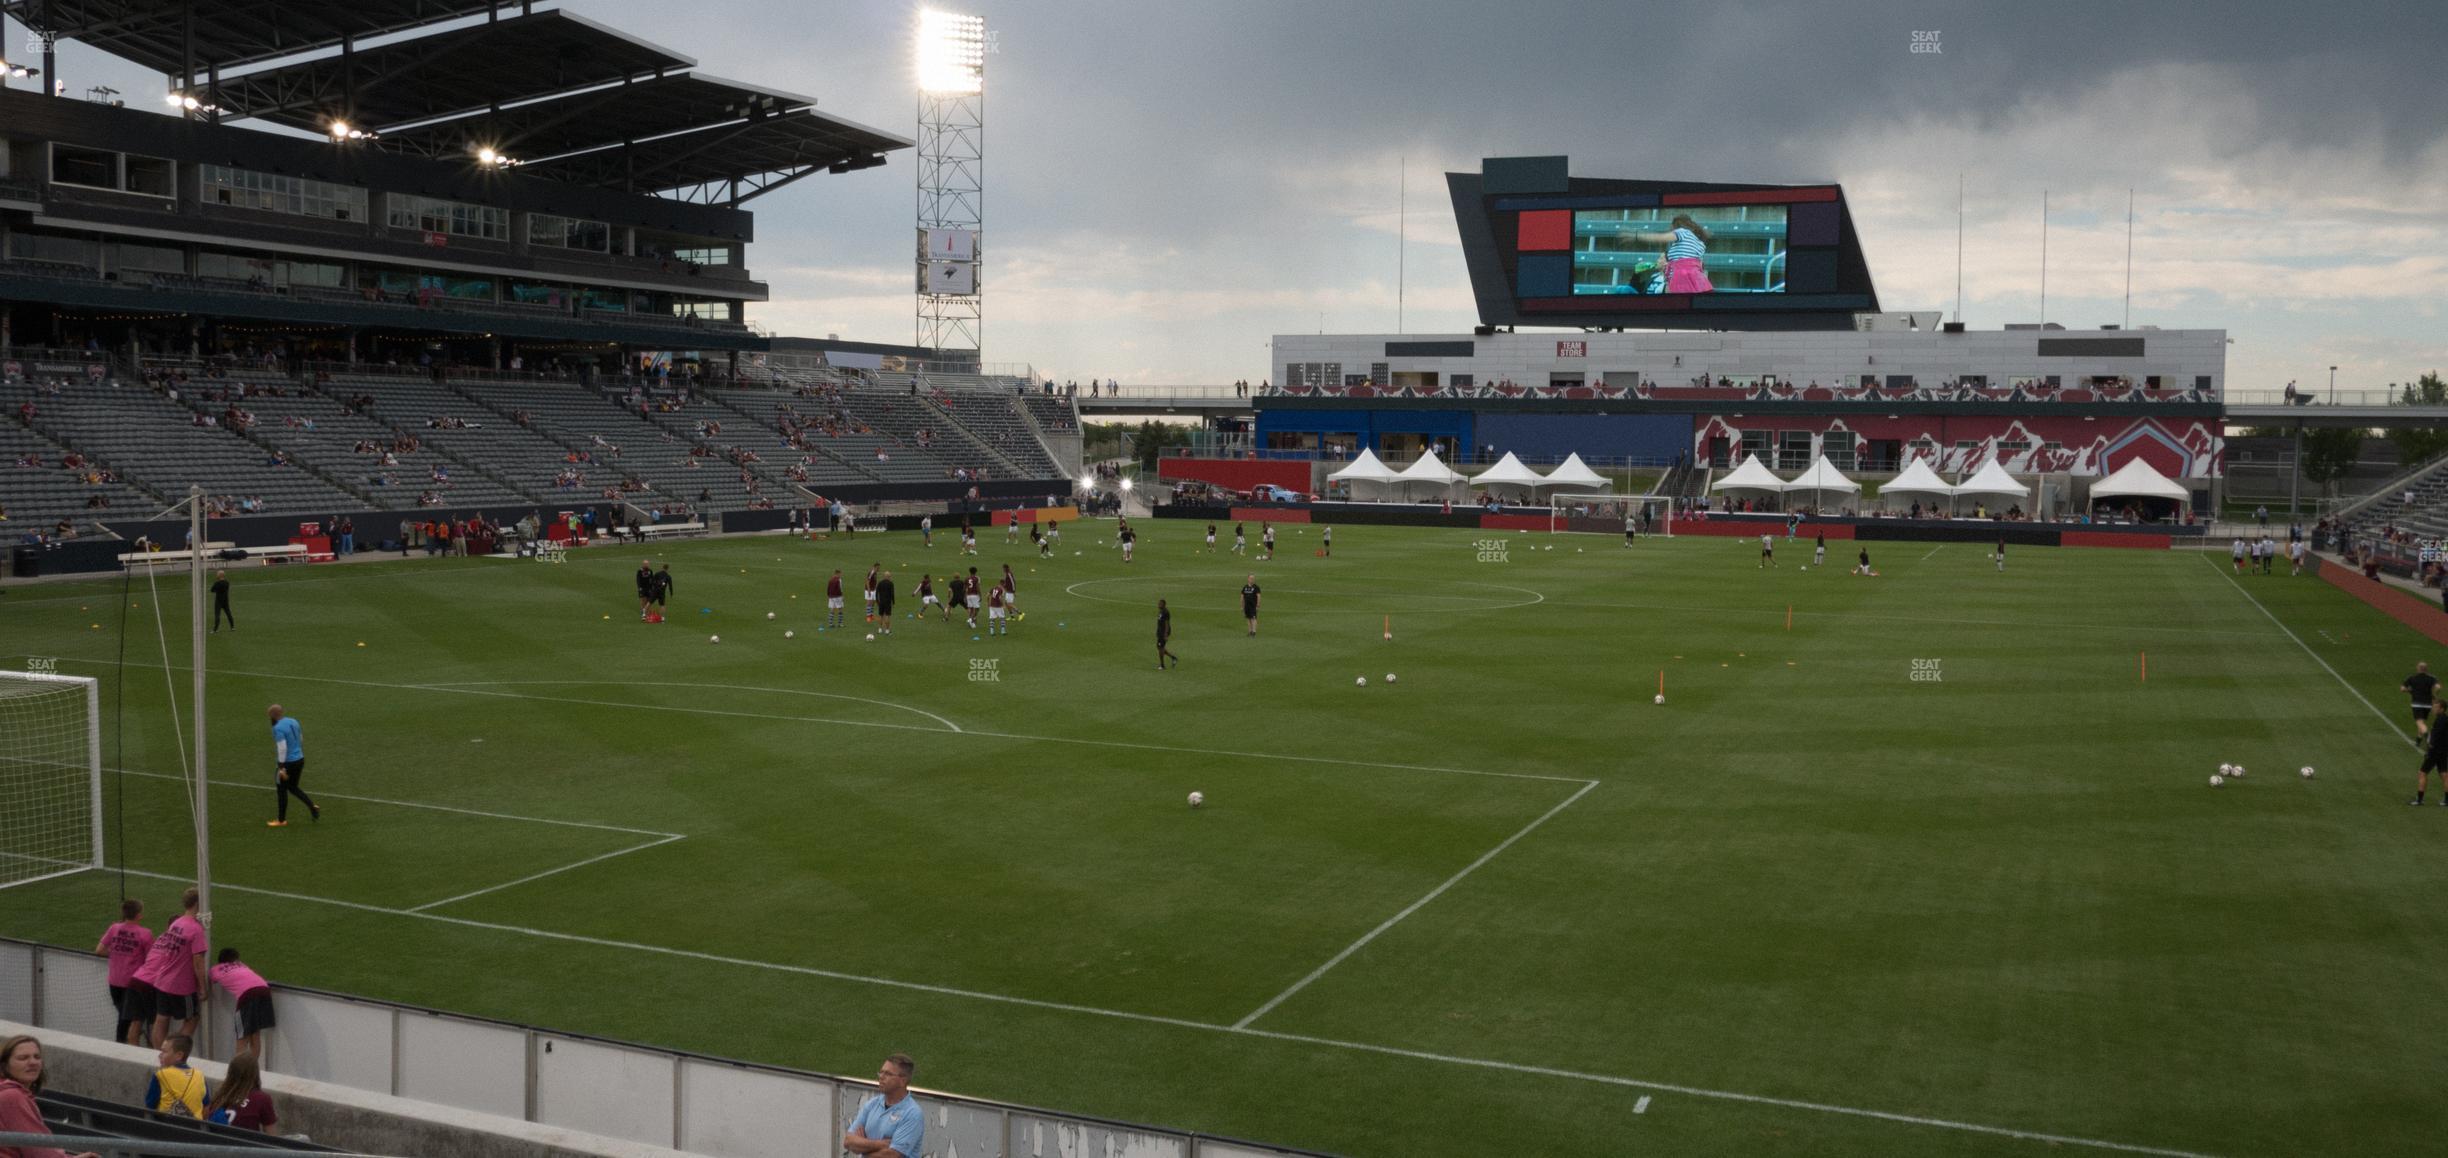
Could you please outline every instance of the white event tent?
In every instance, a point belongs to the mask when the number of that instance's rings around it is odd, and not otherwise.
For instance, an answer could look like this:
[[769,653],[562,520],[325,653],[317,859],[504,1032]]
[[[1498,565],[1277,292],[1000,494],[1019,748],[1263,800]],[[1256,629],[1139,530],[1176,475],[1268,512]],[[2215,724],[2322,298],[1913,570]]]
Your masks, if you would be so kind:
[[2019,499],[2030,496],[2030,488],[2012,478],[1993,458],[1979,470],[1954,488],[1953,493],[1960,496],[2001,496]]
[[1821,454],[1802,475],[1782,485],[1785,492],[1808,491],[1813,493],[1815,504],[1819,496],[1831,491],[1858,493],[1861,485],[1840,473],[1825,456]]
[[1395,481],[1396,486],[1408,497],[1411,486],[1425,484],[1435,488],[1431,494],[1440,492],[1450,498],[1452,485],[1466,480],[1464,476],[1448,468],[1431,448],[1423,452],[1422,456],[1401,472]]
[[2094,498],[2125,497],[2148,497],[2182,502],[2190,498],[2190,489],[2168,479],[2143,459],[2137,456],[2108,476],[2091,486],[2089,494]]
[[1534,494],[1536,488],[1546,482],[1544,478],[1521,462],[1515,454],[1508,452],[1493,466],[1468,480],[1473,486],[1519,488],[1519,493]]
[[1882,500],[1889,496],[1902,495],[1922,495],[1951,496],[1956,493],[1956,488],[1948,484],[1930,468],[1925,460],[1915,458],[1896,478],[1881,486],[1880,493]]
[[1785,482],[1761,464],[1756,455],[1752,455],[1726,476],[1711,483],[1709,489],[1713,491],[1746,490],[1776,493],[1784,490]]
[[1585,490],[1609,490],[1612,486],[1612,481],[1598,474],[1586,465],[1577,453],[1573,453],[1543,478],[1542,485]]
[[1328,475],[1329,482],[1343,482],[1350,486],[1355,499],[1360,498],[1359,485],[1365,483],[1378,488],[1374,497],[1383,499],[1388,491],[1399,482],[1402,476],[1388,467],[1368,449],[1363,449],[1358,457],[1348,465]]

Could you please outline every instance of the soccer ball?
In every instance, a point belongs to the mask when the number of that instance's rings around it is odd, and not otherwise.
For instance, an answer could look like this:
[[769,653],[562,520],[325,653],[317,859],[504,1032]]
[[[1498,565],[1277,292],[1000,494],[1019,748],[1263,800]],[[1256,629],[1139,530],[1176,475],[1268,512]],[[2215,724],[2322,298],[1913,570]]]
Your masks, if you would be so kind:
[[1188,794],[1187,800],[1190,807],[1195,808],[1201,807],[1204,802],[1204,797],[1202,792],[1194,791]]
[[2218,771],[2222,774],[2233,774],[2236,770],[2234,765],[2227,763],[2222,763],[2219,767]]
[[1665,698],[1662,693],[1654,696],[1653,703],[1659,705],[1665,704]]
[[872,642],[877,638],[873,632],[865,634],[865,641]]
[[1365,687],[1367,683],[1365,676],[1357,677],[1355,682],[1357,686]]
[[1397,675],[1394,673],[1388,673],[1385,677],[1385,682],[1391,684],[1397,682]]
[[1808,571],[1808,565],[1807,564],[1803,565],[1800,565],[1798,569],[1804,571]]
[[2215,788],[2220,786],[2224,783],[2225,778],[2218,774],[2212,774],[2209,778],[2209,785]]
[[2231,773],[2232,777],[2241,778],[2246,775],[2246,768],[2240,764],[2234,766]]
[[2300,775],[2304,778],[2309,779],[2315,777],[2315,769],[2311,766],[2305,766],[2300,769]]
[[709,642],[715,644],[719,644],[720,640],[719,635],[714,635],[709,637]]
[[795,631],[791,630],[786,630],[785,635],[786,640],[795,638]]
[[768,621],[773,621],[776,617],[775,613],[769,611],[765,617]]

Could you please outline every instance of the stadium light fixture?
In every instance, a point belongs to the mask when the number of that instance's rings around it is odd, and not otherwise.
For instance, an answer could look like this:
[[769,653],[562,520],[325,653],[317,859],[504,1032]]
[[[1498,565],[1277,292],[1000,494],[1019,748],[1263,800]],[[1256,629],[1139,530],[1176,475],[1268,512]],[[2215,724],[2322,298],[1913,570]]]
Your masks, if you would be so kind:
[[981,93],[985,46],[984,18],[924,8],[920,13],[917,55],[918,80],[922,92],[950,95]]
[[41,69],[23,65],[13,64],[4,60],[0,60],[0,77],[19,79],[25,79],[39,74]]
[[342,142],[374,139],[377,135],[354,127],[344,120],[334,119],[327,128],[333,140]]
[[481,166],[492,168],[503,168],[515,166],[518,162],[488,146],[477,148],[475,155],[476,159]]

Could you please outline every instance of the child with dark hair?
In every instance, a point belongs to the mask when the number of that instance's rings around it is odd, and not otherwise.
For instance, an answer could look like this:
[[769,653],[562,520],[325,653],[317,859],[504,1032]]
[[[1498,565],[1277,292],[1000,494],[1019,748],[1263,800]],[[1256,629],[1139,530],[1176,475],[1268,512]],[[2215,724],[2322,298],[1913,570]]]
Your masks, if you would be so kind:
[[1704,261],[1712,234],[1688,214],[1677,213],[1673,218],[1671,231],[1634,234],[1637,243],[1663,245],[1667,272],[1666,293],[1708,293],[1715,291],[1705,272]]

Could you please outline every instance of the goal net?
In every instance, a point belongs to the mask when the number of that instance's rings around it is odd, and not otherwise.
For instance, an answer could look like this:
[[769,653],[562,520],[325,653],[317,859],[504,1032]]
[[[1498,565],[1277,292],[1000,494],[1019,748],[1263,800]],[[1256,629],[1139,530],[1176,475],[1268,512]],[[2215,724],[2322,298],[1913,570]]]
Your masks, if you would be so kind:
[[103,866],[100,720],[98,682],[92,678],[0,671],[0,888]]
[[1674,506],[1671,496],[1557,495],[1550,496],[1549,532],[1554,533],[1583,533],[1623,535],[1630,531],[1643,536],[1654,535],[1669,537],[1673,536]]

